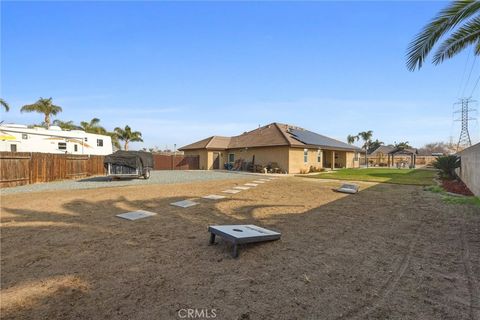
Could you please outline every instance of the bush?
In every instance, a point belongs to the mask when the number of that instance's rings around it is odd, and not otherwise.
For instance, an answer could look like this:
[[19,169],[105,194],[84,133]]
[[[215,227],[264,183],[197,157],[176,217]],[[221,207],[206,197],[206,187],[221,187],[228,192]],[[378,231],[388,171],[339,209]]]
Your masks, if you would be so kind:
[[459,157],[455,155],[449,155],[447,156],[443,156],[437,157],[435,161],[432,164],[435,168],[441,170],[441,172],[442,176],[448,179],[454,179],[456,176],[455,169],[460,167],[460,157]]

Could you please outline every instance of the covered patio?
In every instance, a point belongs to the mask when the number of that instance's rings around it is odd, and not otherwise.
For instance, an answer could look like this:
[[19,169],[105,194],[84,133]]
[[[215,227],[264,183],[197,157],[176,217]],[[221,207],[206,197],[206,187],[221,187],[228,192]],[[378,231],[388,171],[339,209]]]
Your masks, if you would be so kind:
[[[415,149],[399,148],[395,148],[387,154],[387,159],[388,167],[395,167],[402,168],[400,167],[405,167],[407,161],[408,163],[408,168],[415,168],[416,159],[417,155],[417,150]],[[395,156],[397,156],[397,162],[395,162]]]

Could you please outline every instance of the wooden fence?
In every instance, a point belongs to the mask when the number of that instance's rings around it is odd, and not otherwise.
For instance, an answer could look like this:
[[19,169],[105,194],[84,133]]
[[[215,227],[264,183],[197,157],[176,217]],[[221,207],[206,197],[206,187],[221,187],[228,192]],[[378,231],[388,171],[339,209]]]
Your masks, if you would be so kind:
[[154,152],[154,170],[199,170],[199,156],[172,155],[168,155],[156,154]]
[[45,182],[68,179],[73,179],[104,174],[103,156],[92,156],[42,153],[0,152],[0,187],[9,187],[34,183]]

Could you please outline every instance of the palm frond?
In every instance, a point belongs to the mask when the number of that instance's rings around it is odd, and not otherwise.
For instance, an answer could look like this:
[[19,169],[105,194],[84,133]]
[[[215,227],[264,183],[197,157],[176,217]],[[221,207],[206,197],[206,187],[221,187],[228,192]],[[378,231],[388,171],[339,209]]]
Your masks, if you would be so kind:
[[458,24],[466,19],[479,12],[480,8],[480,1],[476,0],[463,0],[461,1],[454,1],[449,6],[444,9],[427,25],[421,31],[410,44],[407,50],[407,68],[413,72],[416,68],[421,68],[427,56],[435,44],[442,36],[453,28]]
[[5,110],[7,113],[10,109],[10,106],[9,105],[5,100],[1,99],[0,100],[0,104]]
[[480,41],[480,16],[473,19],[454,32],[447,40],[443,42],[436,52],[433,58],[433,63],[437,65],[444,61],[445,59],[450,58],[459,53],[463,49],[468,46],[477,42]]

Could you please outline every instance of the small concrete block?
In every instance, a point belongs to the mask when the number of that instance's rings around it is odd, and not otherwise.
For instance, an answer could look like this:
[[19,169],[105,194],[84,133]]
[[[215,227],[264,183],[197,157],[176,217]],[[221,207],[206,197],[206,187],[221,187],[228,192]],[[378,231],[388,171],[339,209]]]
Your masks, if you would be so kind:
[[240,186],[236,186],[232,188],[235,189],[242,190],[246,190],[250,189],[250,187]]
[[156,215],[157,213],[142,210],[138,210],[138,211],[129,212],[116,215],[116,216],[124,219],[133,221],[136,220],[152,216]]
[[221,191],[224,193],[235,194],[241,192],[241,190],[228,189],[228,190]]
[[203,196],[202,198],[206,199],[217,200],[226,198],[225,196],[212,194],[212,195]]
[[198,203],[190,200],[183,200],[181,201],[170,203],[170,205],[176,206],[184,208],[192,207],[193,206],[198,205]]
[[246,183],[243,185],[251,187],[255,187],[259,185],[258,184],[252,183]]

